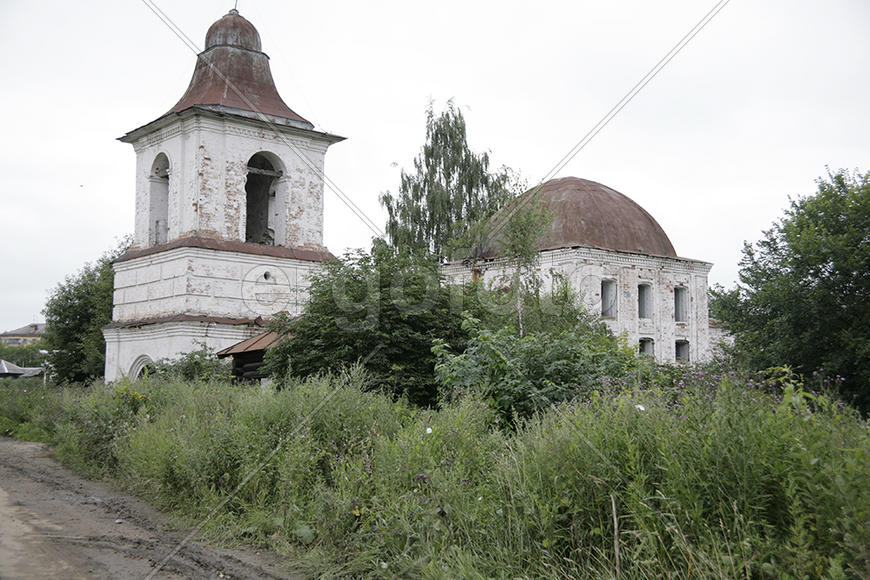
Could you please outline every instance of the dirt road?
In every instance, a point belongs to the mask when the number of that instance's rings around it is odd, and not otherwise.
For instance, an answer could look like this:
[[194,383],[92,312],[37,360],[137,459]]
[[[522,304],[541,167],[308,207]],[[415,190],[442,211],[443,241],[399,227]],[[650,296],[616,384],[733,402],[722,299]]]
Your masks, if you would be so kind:
[[[83,479],[58,464],[44,445],[18,441],[0,437],[0,578],[144,578],[178,545],[184,533],[167,531],[167,518],[140,500],[127,496],[106,484]],[[277,559],[245,551],[221,549],[194,542],[185,545],[153,578],[301,578],[283,570]]]

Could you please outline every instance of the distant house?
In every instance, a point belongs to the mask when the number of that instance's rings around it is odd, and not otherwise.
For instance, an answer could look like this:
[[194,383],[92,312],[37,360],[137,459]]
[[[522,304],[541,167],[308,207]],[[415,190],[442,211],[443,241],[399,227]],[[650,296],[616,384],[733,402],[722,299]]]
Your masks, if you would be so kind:
[[45,333],[45,323],[32,323],[23,327],[0,334],[0,344],[4,344],[12,346],[23,346],[38,341]]

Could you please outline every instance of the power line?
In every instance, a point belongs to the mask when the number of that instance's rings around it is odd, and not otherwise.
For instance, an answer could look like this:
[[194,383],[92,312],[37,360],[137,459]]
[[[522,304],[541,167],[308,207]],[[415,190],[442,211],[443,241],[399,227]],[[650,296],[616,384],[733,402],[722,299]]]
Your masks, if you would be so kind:
[[578,143],[574,145],[538,183],[531,191],[530,195],[526,196],[510,210],[506,218],[500,221],[486,237],[484,241],[491,239],[505,226],[513,215],[534,199],[540,193],[542,185],[565,167],[605,126],[651,81],[731,0],[720,0],[626,93],[586,134]]
[[[325,185],[378,237],[383,237],[383,233],[374,221],[369,218],[338,185],[334,182],[294,143],[286,139],[274,124],[218,69],[211,63],[207,63],[211,69],[245,104],[253,112],[257,115],[260,121],[266,124],[285,145],[289,148],[313,171],[323,179]],[[141,0],[196,56],[202,52],[193,40],[188,37],[152,0]]]

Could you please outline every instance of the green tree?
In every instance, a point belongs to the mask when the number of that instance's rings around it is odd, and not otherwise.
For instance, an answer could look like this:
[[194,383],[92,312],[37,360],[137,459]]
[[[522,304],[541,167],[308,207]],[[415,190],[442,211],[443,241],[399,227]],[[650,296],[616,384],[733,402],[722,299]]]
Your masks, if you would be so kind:
[[388,214],[386,233],[390,244],[396,247],[430,252],[439,257],[454,257],[455,247],[451,241],[462,237],[473,224],[480,222],[493,214],[509,200],[521,181],[510,169],[504,167],[492,173],[489,167],[490,161],[487,153],[475,153],[469,149],[466,139],[466,125],[462,112],[449,101],[446,109],[436,117],[431,102],[427,110],[426,125],[426,141],[414,162],[413,174],[402,170],[399,190],[396,196],[389,192],[382,193],[380,200]]
[[540,310],[542,278],[539,274],[540,250],[540,241],[550,217],[546,213],[535,198],[533,191],[515,200],[503,211],[505,217],[495,225],[492,220],[487,220],[492,228],[483,230],[489,238],[497,237],[501,243],[499,253],[506,261],[509,271],[511,292],[514,299],[518,336],[524,336],[524,323],[527,308],[532,307]]
[[461,309],[474,308],[473,295],[465,296],[462,288],[442,285],[436,261],[405,249],[397,250],[376,239],[371,253],[355,252],[326,264],[321,272],[313,278],[305,311],[295,320],[285,315],[276,317],[270,327],[288,338],[267,352],[267,370],[279,376],[287,374],[303,377],[336,370],[360,361],[371,377],[372,387],[399,395],[406,395],[411,402],[422,405],[433,404],[437,398],[437,387],[434,375],[435,359],[431,349],[436,338],[461,352],[468,336],[461,330]]
[[819,191],[814,195],[793,200],[782,219],[773,225],[755,245],[745,244],[740,265],[739,284],[728,291],[720,287],[712,291],[711,313],[735,335],[737,347],[755,367],[764,367],[787,364],[804,373],[817,371],[840,386],[841,395],[865,410],[870,410],[870,257],[870,173],[840,171],[817,181]]
[[130,238],[125,238],[115,250],[107,252],[93,264],[88,263],[78,273],[69,276],[52,291],[43,312],[46,319],[46,333],[43,339],[44,347],[48,350],[47,361],[56,380],[64,382],[82,382],[103,375],[105,363],[105,343],[101,328],[110,322],[112,316],[114,279],[112,262],[130,246]]
[[39,351],[44,351],[45,347],[44,341],[40,340],[24,345],[16,346],[0,344],[0,359],[5,360],[21,367],[41,367],[45,359],[45,354]]

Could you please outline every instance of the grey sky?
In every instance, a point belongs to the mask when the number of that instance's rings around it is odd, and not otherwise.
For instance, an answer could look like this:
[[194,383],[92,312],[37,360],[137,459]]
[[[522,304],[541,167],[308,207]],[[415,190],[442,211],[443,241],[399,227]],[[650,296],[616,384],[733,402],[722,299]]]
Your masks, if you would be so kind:
[[[494,161],[520,171],[530,184],[537,182],[713,5],[715,1],[535,2],[291,2],[240,0],[238,10],[258,28],[280,93],[289,106],[323,130],[349,137],[327,153],[326,174],[378,224],[384,223],[377,194],[397,186],[400,167],[408,167],[423,141],[425,108],[430,98],[439,106],[452,97],[466,115],[472,147],[489,150]],[[870,169],[870,3],[865,0],[733,0],[558,176],[581,176],[609,185],[637,201],[661,223],[680,255],[714,262],[710,282],[733,282],[743,240],[755,240],[785,209],[789,196],[811,194],[825,166]],[[163,114],[182,96],[192,73],[196,57],[141,1],[38,2],[0,1],[0,59],[2,74],[0,133],[0,244],[4,274],[0,292],[0,331],[38,320],[49,289],[106,250],[133,227],[134,153],[116,137]],[[334,253],[369,245],[370,233],[332,193],[326,193],[325,242]],[[229,10],[233,1],[155,2],[200,47],[208,26]]]

